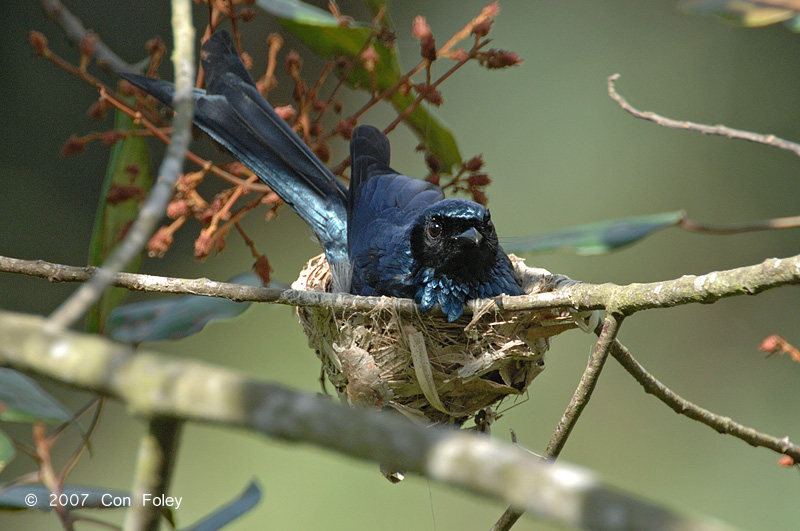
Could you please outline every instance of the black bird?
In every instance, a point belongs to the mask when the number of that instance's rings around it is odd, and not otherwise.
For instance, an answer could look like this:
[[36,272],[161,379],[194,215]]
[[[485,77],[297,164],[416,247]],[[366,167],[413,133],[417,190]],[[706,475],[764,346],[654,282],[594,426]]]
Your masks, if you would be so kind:
[[[389,141],[382,132],[370,125],[355,128],[350,146],[352,171],[349,189],[345,188],[264,99],[244,66],[228,32],[215,32],[203,47],[202,62],[206,77],[207,91],[195,90],[196,107],[194,123],[249,167],[310,225],[324,249],[333,273],[334,289],[359,295],[383,295],[416,299],[424,313],[438,304],[451,323],[461,316],[464,302],[471,299],[523,294],[514,278],[512,265],[501,247],[488,210],[476,202],[460,199],[445,199],[441,188],[425,181],[402,175],[391,169]],[[120,73],[119,75],[168,105],[172,103],[174,84],[134,74]]]

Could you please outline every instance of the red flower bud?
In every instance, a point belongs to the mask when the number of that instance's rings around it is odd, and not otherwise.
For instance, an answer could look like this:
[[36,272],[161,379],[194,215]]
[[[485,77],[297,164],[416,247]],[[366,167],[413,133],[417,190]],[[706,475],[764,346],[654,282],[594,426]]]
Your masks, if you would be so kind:
[[61,156],[70,156],[80,154],[84,152],[86,148],[86,142],[75,135],[72,135],[62,147],[61,152]]
[[274,107],[275,112],[280,117],[286,121],[290,121],[290,120],[294,119],[297,114],[296,109],[291,105],[287,105],[285,106]]
[[467,182],[468,182],[470,186],[485,186],[490,184],[491,180],[487,174],[483,173],[473,173],[467,178]]
[[464,165],[464,167],[467,171],[472,172],[479,171],[483,167],[484,163],[482,157],[482,153],[473,157],[467,161]]
[[29,42],[32,48],[34,54],[38,56],[44,55],[48,50],[48,41],[46,37],[41,33],[37,31],[31,31],[29,34]]
[[196,240],[194,245],[195,249],[194,255],[196,259],[203,259],[207,257],[210,253],[212,249],[214,242],[211,234],[204,230],[200,234]]
[[430,28],[425,17],[421,16],[416,16],[413,21],[412,26],[412,36],[416,39],[421,40],[432,37],[432,33]]
[[487,18],[473,26],[471,33],[479,37],[485,37],[489,32],[493,23],[493,20]]
[[92,56],[94,53],[96,45],[99,39],[97,35],[93,33],[87,33],[81,40],[79,44],[79,49],[81,54],[87,56]]
[[286,70],[289,75],[293,76],[298,75],[302,67],[302,60],[298,52],[291,50],[286,57]]
[[260,255],[255,262],[253,266],[254,270],[261,280],[265,286],[269,284],[272,270],[271,269],[270,264],[266,256]]
[[168,226],[162,226],[157,230],[148,243],[148,256],[161,258],[170,248],[173,242],[173,236],[172,232]]

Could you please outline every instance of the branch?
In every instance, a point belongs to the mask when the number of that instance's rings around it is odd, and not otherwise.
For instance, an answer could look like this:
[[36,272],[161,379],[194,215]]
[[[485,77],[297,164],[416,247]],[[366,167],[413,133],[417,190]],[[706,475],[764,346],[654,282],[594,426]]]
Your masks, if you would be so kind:
[[[263,302],[304,307],[309,306],[319,306],[342,311],[368,311],[377,308],[390,309],[404,315],[408,315],[417,312],[417,306],[412,300],[386,297],[366,297],[340,293],[328,293],[287,289],[261,288],[204,279],[187,279],[118,272],[112,285],[135,291],[178,294],[198,295],[225,298],[238,302]],[[23,274],[47,279],[53,282],[82,282],[91,277],[94,267],[78,267],[55,264],[42,261],[29,261],[0,256],[0,271]]]
[[[580,382],[545,451],[545,457],[552,462],[558,457],[578,419],[588,403],[595,388],[611,347],[617,336],[623,318],[612,314],[608,314],[602,327],[597,341],[591,354],[588,365],[581,378]],[[508,531],[524,513],[512,507],[508,508],[493,526],[492,531]]]
[[194,108],[193,83],[195,74],[194,57],[194,29],[191,22],[191,2],[187,0],[172,0],[172,20],[175,48],[173,55],[176,83],[173,105],[176,111],[170,144],[161,165],[156,183],[127,234],[106,259],[102,267],[95,270],[91,278],[54,311],[50,318],[51,324],[56,327],[67,327],[82,316],[100,297],[121,270],[142,251],[164,213],[173,194],[173,190],[183,166],[191,136],[191,125]]
[[728,235],[767,230],[777,230],[800,227],[800,216],[789,216],[749,222],[742,222],[724,225],[713,225],[697,221],[684,217],[678,222],[678,226],[688,232],[717,235]]
[[[76,17],[58,0],[40,0],[47,17],[55,21],[63,30],[69,42],[76,46],[90,33],[84,26],[81,21]],[[107,45],[98,38],[93,48],[92,54],[100,65],[114,72],[137,72],[137,70],[111,50]]]
[[[148,424],[148,431],[142,436],[137,457],[135,482],[130,499],[143,500],[147,494],[150,500],[156,499],[166,493],[173,474],[180,436],[182,432],[182,424],[179,420],[162,417],[151,418]],[[126,515],[125,529],[138,530],[158,530],[163,509],[151,502],[150,505],[134,503]]]
[[719,433],[731,435],[742,440],[755,447],[765,447],[778,453],[790,456],[797,462],[800,457],[800,446],[791,442],[788,436],[779,438],[762,433],[751,427],[745,426],[734,421],[729,417],[718,415],[698,406],[676,394],[644,369],[631,355],[626,347],[616,340],[611,349],[611,354],[636,381],[644,388],[645,392],[652,394],[676,412],[711,427]]
[[176,359],[143,350],[136,350],[100,337],[63,330],[54,333],[43,318],[0,312],[0,364],[54,378],[68,385],[120,399],[133,413],[150,417],[168,417],[248,430],[286,441],[310,443],[350,456],[425,475],[432,479],[496,498],[531,512],[538,517],[566,527],[658,529],[728,529],[722,523],[691,519],[609,488],[585,471],[571,466],[543,463],[516,446],[498,443],[486,437],[445,427],[424,428],[396,414],[345,407],[322,397],[251,379],[231,370],[186,359]]
[[[579,311],[603,309],[623,315],[629,315],[642,310],[670,307],[693,303],[712,303],[722,298],[744,295],[752,295],[781,286],[800,284],[800,255],[781,259],[768,259],[760,264],[710,273],[700,276],[686,275],[678,279],[651,283],[622,285],[577,283],[551,292],[533,295],[501,296],[491,300],[474,300],[467,303],[465,315],[486,308],[507,311],[560,308],[573,308]],[[405,315],[417,313],[417,306],[412,300],[386,297],[366,297],[340,293],[330,293],[251,287],[202,279],[184,279],[127,273],[117,273],[112,285],[138,291],[209,296],[226,298],[239,302],[250,301],[299,306],[321,306],[340,311],[368,311],[377,307],[393,310]],[[67,266],[40,261],[24,260],[0,256],[0,272],[8,272],[46,278],[52,282],[84,282],[90,277],[95,268]]]
[[649,111],[640,111],[629,104],[625,98],[616,92],[615,83],[619,78],[621,74],[614,74],[607,79],[609,96],[621,106],[625,111],[638,118],[650,121],[664,127],[689,130],[708,135],[718,135],[733,139],[739,139],[771,146],[790,151],[800,156],[800,144],[783,139],[771,134],[766,135],[735,129],[722,125],[708,125],[685,121],[674,120]]
[[627,316],[643,310],[671,307],[695,303],[709,304],[728,297],[757,294],[767,290],[783,286],[800,284],[800,255],[782,258],[767,259],[760,264],[713,272],[702,275],[685,275],[677,279],[650,283],[636,283],[627,285],[578,283],[553,292],[512,297],[504,296],[494,299],[496,305],[503,310],[520,310],[562,307],[570,307],[580,311],[601,309]]
[[545,457],[553,461],[558,457],[578,419],[588,403],[594,390],[612,345],[616,339],[623,317],[609,313],[606,318],[589,359],[588,365],[582,376],[578,386],[545,451]]

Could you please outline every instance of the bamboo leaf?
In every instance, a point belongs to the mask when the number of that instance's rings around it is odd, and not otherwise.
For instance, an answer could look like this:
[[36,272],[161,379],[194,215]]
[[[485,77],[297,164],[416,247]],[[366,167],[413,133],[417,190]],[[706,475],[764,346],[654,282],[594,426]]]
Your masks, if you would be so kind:
[[258,504],[262,497],[262,492],[257,482],[253,479],[245,490],[236,498],[201,521],[196,523],[189,527],[181,529],[183,531],[216,531],[221,529],[248,512]]
[[502,245],[506,251],[518,253],[536,253],[558,251],[570,251],[584,255],[588,255],[608,253],[638,241],[661,229],[677,225],[684,216],[683,211],[677,211],[650,215],[623,218],[595,223],[524,237],[510,239]]
[[[227,299],[201,296],[172,297],[120,306],[113,310],[108,319],[105,332],[112,338],[125,343],[138,344],[151,341],[180,339],[199,332],[211,321],[232,318],[242,313],[250,306],[249,302],[235,302]],[[234,277],[227,282],[253,286],[262,286],[260,278],[255,273],[245,273]]]
[[0,431],[0,472],[13,460],[16,454],[16,450],[12,442],[6,434]]
[[71,420],[71,415],[66,408],[30,378],[14,370],[6,368],[0,368],[0,420],[11,422],[22,422],[29,423],[41,421],[50,423],[65,422]]
[[[89,254],[89,264],[99,266],[122,239],[138,214],[140,204],[146,197],[153,183],[146,140],[139,136],[129,136],[116,143],[112,149],[95,219]],[[110,288],[90,311],[87,320],[87,331],[96,333],[102,331],[107,317],[111,310],[121,302],[128,291],[120,288]],[[124,113],[117,111],[115,115],[115,129],[122,131],[135,130],[140,128]],[[141,263],[141,255],[127,267],[126,272],[136,272]]]
[[761,2],[746,0],[686,0],[680,5],[688,12],[704,15],[713,15],[732,23],[746,27],[761,27],[785,21],[795,32],[793,21],[797,16],[800,9],[800,3],[796,0],[772,0],[768,6]]

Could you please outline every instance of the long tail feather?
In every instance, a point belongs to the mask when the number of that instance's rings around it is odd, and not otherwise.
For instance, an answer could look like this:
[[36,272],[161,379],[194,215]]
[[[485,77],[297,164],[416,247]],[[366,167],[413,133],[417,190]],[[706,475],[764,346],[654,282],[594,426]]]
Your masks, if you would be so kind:
[[[217,32],[204,44],[202,61],[207,81],[207,91],[195,90],[196,104],[194,123],[249,167],[309,224],[322,244],[331,262],[347,261],[346,248],[347,190],[263,98],[239,57],[231,37],[225,32]],[[174,92],[174,84],[130,73],[120,73],[121,76],[166,104],[171,105]]]

